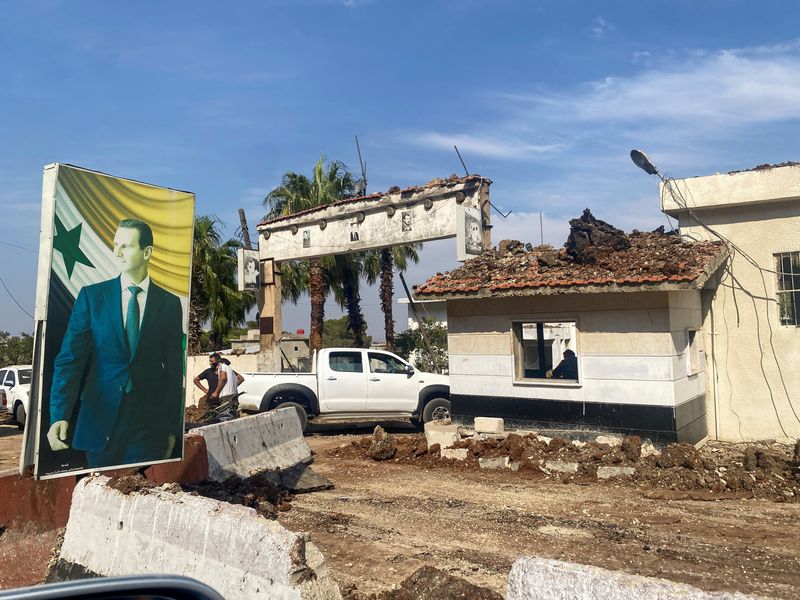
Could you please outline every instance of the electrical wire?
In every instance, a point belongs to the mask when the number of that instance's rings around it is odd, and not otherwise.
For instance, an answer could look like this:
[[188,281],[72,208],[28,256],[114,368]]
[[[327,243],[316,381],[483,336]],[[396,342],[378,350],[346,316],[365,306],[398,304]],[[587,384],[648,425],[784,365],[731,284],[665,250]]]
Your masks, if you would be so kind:
[[36,254],[38,254],[38,250],[36,250],[15,244],[8,242],[7,242],[0,240],[0,245],[3,245],[19,249]]
[[3,280],[0,276],[0,282],[14,303],[28,316],[32,319],[34,319],[34,316],[27,312],[22,306],[16,299]]
[[[670,176],[661,178],[664,184],[664,189],[668,192],[679,208],[683,209],[695,222],[712,235],[723,242],[730,252],[731,259],[726,269],[734,285],[722,287],[730,287],[737,315],[737,328],[740,324],[740,319],[736,293],[737,288],[750,298],[753,304],[756,321],[756,340],[759,350],[759,362],[763,377],[768,389],[774,412],[780,428],[784,435],[788,437],[786,430],[783,426],[770,383],[764,367],[765,354],[761,342],[761,327],[756,300],[762,300],[769,304],[778,301],[770,297],[764,273],[768,273],[780,276],[781,272],[763,267],[749,254],[729,238],[704,223],[688,205],[688,201],[678,187],[674,178]],[[733,266],[736,254],[740,254],[745,261],[758,270],[764,291],[764,296],[760,297],[746,289],[733,273]],[[795,409],[784,378],[773,339],[774,332],[768,311],[766,321],[769,332],[768,344],[783,387],[787,402],[794,417],[800,424],[800,417]],[[731,398],[730,407],[732,411],[732,388],[729,373],[728,375]],[[738,430],[741,438],[741,422]],[[726,372],[727,370],[727,349],[726,351]]]

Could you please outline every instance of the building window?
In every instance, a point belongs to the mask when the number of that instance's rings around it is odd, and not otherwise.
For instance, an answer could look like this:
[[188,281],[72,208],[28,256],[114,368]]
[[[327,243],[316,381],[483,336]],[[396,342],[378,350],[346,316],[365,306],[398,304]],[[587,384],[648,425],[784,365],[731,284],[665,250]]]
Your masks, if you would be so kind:
[[776,254],[776,269],[778,276],[778,300],[780,324],[786,326],[800,326],[800,252]]
[[513,322],[515,375],[515,380],[560,379],[574,382],[578,380],[577,358],[575,354],[577,349],[576,336],[576,322],[529,321]]

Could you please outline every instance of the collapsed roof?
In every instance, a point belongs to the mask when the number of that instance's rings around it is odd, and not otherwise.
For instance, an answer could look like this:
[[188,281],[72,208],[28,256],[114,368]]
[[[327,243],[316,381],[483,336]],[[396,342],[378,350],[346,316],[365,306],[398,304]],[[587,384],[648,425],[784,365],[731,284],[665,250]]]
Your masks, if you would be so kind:
[[581,217],[570,221],[571,231],[564,248],[558,250],[548,245],[537,246],[528,251],[520,241],[504,240],[499,245],[450,272],[437,274],[425,283],[415,287],[415,295],[421,298],[452,298],[489,297],[577,292],[630,291],[701,288],[727,257],[727,250],[722,242],[700,241],[687,241],[673,232],[665,233],[662,227],[651,233],[635,231],[627,234],[602,221],[595,219],[587,208]]

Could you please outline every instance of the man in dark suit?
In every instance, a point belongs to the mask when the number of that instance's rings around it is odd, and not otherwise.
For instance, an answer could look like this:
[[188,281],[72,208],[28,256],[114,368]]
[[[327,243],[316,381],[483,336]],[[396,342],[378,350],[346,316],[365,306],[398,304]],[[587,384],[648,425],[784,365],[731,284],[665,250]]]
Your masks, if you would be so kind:
[[114,238],[114,256],[120,266],[121,273],[119,277],[82,288],[74,304],[61,348],[54,362],[54,373],[49,402],[51,426],[46,437],[53,451],[66,449],[73,425],[72,447],[86,452],[88,467],[97,467],[148,462],[169,458],[183,431],[183,345],[182,312],[179,298],[150,281],[148,266],[153,250],[152,229],[143,221],[127,219],[120,222]]

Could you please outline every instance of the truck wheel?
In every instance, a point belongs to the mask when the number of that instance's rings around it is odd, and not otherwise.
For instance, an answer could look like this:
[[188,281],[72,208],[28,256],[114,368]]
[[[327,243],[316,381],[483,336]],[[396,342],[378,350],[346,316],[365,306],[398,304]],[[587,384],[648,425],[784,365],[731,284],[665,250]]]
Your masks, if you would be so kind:
[[26,418],[26,415],[24,407],[22,404],[18,404],[15,409],[14,414],[15,419],[20,430],[24,430]]
[[286,408],[290,407],[295,409],[298,415],[300,422],[301,427],[301,431],[305,432],[307,423],[307,414],[305,408],[299,404],[294,402],[283,402],[275,407],[275,410],[282,408]]
[[450,408],[450,401],[442,398],[435,398],[428,402],[423,409],[422,418],[423,424],[432,421],[451,419]]

